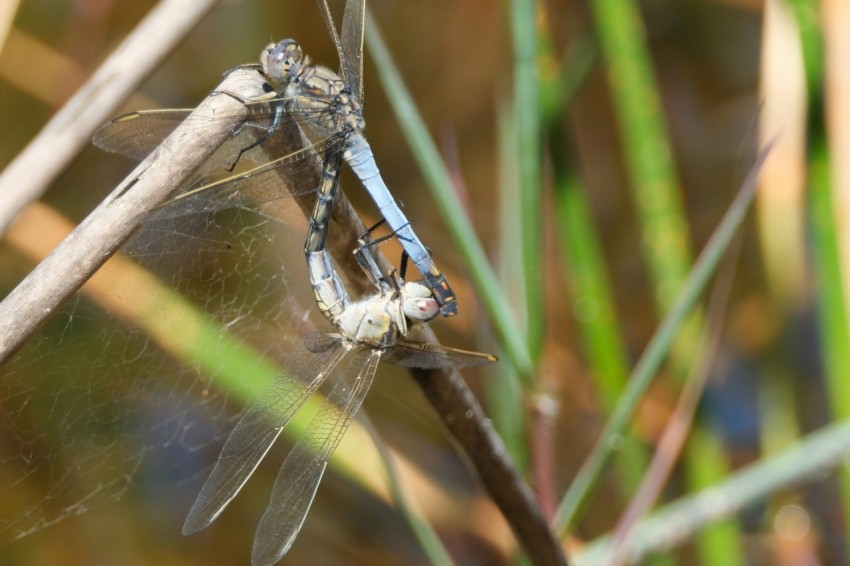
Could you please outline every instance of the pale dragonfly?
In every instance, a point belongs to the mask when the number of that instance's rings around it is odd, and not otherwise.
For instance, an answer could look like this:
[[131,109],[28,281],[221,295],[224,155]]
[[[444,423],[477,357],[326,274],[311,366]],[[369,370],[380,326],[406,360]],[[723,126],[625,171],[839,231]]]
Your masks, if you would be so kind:
[[[378,288],[374,294],[358,301],[350,301],[342,287],[342,295],[337,295],[337,285],[317,285],[326,274],[322,268],[310,274],[318,300],[339,306],[332,318],[335,327],[308,335],[302,347],[288,358],[285,369],[246,411],[230,434],[212,471],[188,515],[183,530],[186,535],[204,528],[217,518],[250,477],[288,422],[308,398],[326,379],[332,386],[321,407],[286,458],[275,481],[269,502],[256,531],[252,559],[254,565],[273,564],[283,557],[292,545],[304,521],[328,462],[368,392],[378,365],[382,361],[405,367],[448,369],[488,364],[497,361],[492,355],[446,347],[413,339],[410,331],[420,322],[438,315],[439,306],[427,287],[419,283],[404,283],[392,273],[388,280],[380,277],[367,248],[361,247],[355,252],[361,265]],[[332,271],[330,277],[339,284],[338,275]]]
[[[454,293],[383,181],[370,146],[362,133],[365,124],[362,115],[362,55],[365,0],[347,0],[342,23],[342,37],[338,34],[326,0],[317,0],[323,19],[336,47],[340,61],[339,73],[313,64],[293,39],[287,39],[265,48],[256,67],[268,84],[269,95],[243,101],[251,109],[251,118],[197,173],[193,182],[179,190],[181,194],[152,213],[152,218],[170,217],[199,212],[210,212],[236,206],[253,208],[278,198],[317,191],[317,184],[303,181],[305,170],[314,171],[321,162],[324,175],[323,191],[317,201],[311,224],[321,224],[329,221],[342,159],[346,161],[372,197],[382,217],[424,279],[445,316],[456,315],[457,305]],[[189,116],[190,110],[171,109],[134,112],[117,118],[101,127],[94,135],[94,143],[103,149],[142,160],[181,122]],[[292,118],[311,143],[291,154],[270,159],[263,148],[281,127],[285,118]],[[308,257],[321,251],[325,241],[308,237],[305,249]],[[201,129],[207,121],[222,118],[192,116]]]

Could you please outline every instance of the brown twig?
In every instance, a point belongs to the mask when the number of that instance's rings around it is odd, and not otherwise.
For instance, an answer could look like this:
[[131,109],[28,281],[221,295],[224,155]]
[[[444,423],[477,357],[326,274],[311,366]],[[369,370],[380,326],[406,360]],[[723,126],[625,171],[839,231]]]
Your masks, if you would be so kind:
[[[221,115],[229,118],[218,120],[207,120],[210,124],[199,137],[198,127],[181,125],[146,159],[43,261],[0,303],[0,365],[4,362],[26,341],[57,307],[75,291],[105,262],[138,227],[140,214],[164,202],[174,190],[185,182],[194,170],[206,161],[219,145],[232,137],[233,128],[246,119],[247,111],[244,105],[229,96],[210,96],[194,112],[203,116]],[[260,95],[262,82],[256,72],[239,70],[228,75],[218,88],[250,97]]]
[[[481,481],[501,511],[532,563],[536,565],[566,565],[567,561],[563,549],[553,534],[529,486],[519,474],[506,448],[470,390],[457,371],[444,371],[411,369],[412,375],[453,436],[473,465]],[[436,340],[430,329],[425,333],[428,340]]]
[[[414,369],[411,374],[452,435],[472,463],[479,477],[534,564],[541,565],[563,565],[567,563],[561,546],[553,534],[531,490],[520,474],[510,457],[504,444],[484,414],[481,407],[457,371],[422,370]],[[375,292],[353,258],[352,251],[358,246],[357,237],[365,233],[366,228],[346,197],[340,189],[334,208],[327,246],[340,272],[346,276],[349,289],[361,294]],[[265,149],[279,155],[293,151],[302,145],[297,128],[284,125],[282,133],[264,144]],[[298,199],[299,205],[306,216],[311,215],[314,198],[309,195]],[[373,247],[372,252],[379,266],[386,272],[389,263],[377,247]],[[437,339],[427,327],[418,337],[437,344]],[[318,186],[319,179],[317,170],[312,181]]]
[[121,103],[136,90],[140,83],[188,33],[215,3],[215,0],[162,0],[135,29],[90,78],[0,175],[0,236],[4,233],[17,215],[25,206],[39,198],[53,180],[90,141],[93,131],[113,115]]
[[557,434],[556,427],[556,421],[559,409],[559,403],[552,393],[545,391],[538,391],[531,397],[529,434],[531,447],[531,470],[537,501],[546,519],[550,522],[554,516],[557,505],[557,495],[555,485],[555,466],[554,449]]
[[[213,114],[232,117],[228,120],[210,120],[210,128],[200,132],[195,128],[179,128],[150,156],[47,258],[0,305],[0,364],[16,351],[57,306],[79,287],[136,230],[140,211],[148,210],[162,202],[232,134],[235,125],[247,119],[243,105],[230,96],[211,96],[194,111],[208,117]],[[550,529],[530,489],[519,473],[475,398],[457,372],[413,370],[412,375],[474,466],[482,482],[504,515],[531,560],[537,565],[565,565],[566,561],[560,545]],[[357,238],[365,232],[365,227],[344,195],[340,194],[334,206],[333,223],[327,245],[340,271],[346,275],[353,291],[364,293],[372,290],[353,260],[352,252],[357,246]],[[241,70],[230,73],[216,90],[232,92],[249,99],[262,91],[262,80],[255,71]],[[302,145],[297,128],[284,124],[279,134],[264,144],[264,150],[276,153],[289,151]],[[297,199],[306,216],[312,212],[312,197]],[[385,268],[389,264],[378,249],[372,249],[380,267]],[[421,334],[424,339],[436,342],[434,335],[427,329]],[[318,170],[313,181],[318,186]]]
[[2,53],[4,47],[7,39],[20,3],[19,0],[14,0],[3,4],[0,8],[0,53]]
[[[457,371],[411,369],[411,374],[452,435],[471,462],[483,484],[499,508],[532,562],[537,565],[567,565],[563,550],[554,535],[530,488],[518,471],[501,439],[493,428],[473,394]],[[347,277],[349,289],[361,294],[375,292],[353,258],[352,251],[358,247],[357,238],[365,233],[366,228],[341,189],[336,200],[327,245],[339,271]],[[282,133],[264,144],[264,148],[278,154],[285,154],[303,146],[297,128],[284,125]],[[298,199],[299,205],[307,218],[311,214],[314,198],[309,195]],[[376,246],[371,250],[380,268],[386,272],[389,263]],[[439,343],[430,328],[425,328],[418,337],[428,342]],[[312,181],[318,186],[319,171]]]

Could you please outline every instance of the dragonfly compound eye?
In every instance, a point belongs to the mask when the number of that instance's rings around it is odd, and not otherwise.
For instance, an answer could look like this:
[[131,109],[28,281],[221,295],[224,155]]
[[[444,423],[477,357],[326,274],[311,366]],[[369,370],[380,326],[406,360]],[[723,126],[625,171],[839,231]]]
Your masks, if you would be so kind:
[[434,298],[408,297],[403,301],[402,308],[405,315],[412,320],[416,321],[425,322],[433,319],[439,314],[440,306]]
[[268,72],[269,57],[276,45],[275,43],[269,43],[263,50],[260,55],[260,63],[262,68],[264,72]]
[[290,72],[297,69],[305,58],[299,44],[295,40],[289,39],[285,39],[280,42],[269,51],[265,52],[267,56],[264,60],[264,70],[273,80],[282,83],[286,82],[289,78]]

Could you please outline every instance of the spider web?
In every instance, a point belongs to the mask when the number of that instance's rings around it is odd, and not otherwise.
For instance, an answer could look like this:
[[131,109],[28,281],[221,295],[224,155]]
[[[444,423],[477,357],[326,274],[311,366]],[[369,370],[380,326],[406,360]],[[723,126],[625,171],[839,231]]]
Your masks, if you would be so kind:
[[[303,229],[294,231],[291,217],[284,223],[245,210],[151,222],[126,245],[122,253],[130,258],[108,263],[95,275],[103,278],[99,290],[83,289],[50,319],[37,335],[0,370],[0,474],[4,501],[0,508],[0,540],[17,539],[103,503],[123,499],[134,489],[163,482],[180,484],[204,475],[245,401],[258,392],[276,372],[298,335],[295,330],[305,316],[299,305],[312,306],[302,256]],[[300,282],[292,293],[286,279]]]

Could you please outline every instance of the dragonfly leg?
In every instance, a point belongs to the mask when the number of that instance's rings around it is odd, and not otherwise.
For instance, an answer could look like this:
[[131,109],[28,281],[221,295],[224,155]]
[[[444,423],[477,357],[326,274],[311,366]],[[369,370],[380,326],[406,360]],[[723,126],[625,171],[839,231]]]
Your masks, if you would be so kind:
[[[389,285],[385,277],[381,273],[367,249],[394,237],[398,237],[396,231],[377,238],[372,238],[371,234],[381,226],[386,224],[386,220],[382,219],[372,226],[368,228],[366,232],[358,238],[359,247],[355,252],[355,257],[358,263],[376,287],[383,291],[388,291],[391,287],[397,290],[400,285]],[[406,251],[403,250],[400,277],[403,282],[407,267],[407,263],[409,256]],[[397,270],[393,267],[393,276]]]
[[380,291],[385,292],[389,291],[390,287],[377,265],[373,257],[368,248],[372,245],[373,242],[365,242],[362,238],[357,241],[361,244],[354,252],[355,260],[367,276],[374,287]]
[[245,153],[258,146],[266,142],[280,126],[284,109],[281,103],[273,103],[273,99],[277,97],[277,93],[271,91],[261,96],[250,98],[246,98],[234,92],[222,90],[223,91],[213,91],[210,95],[224,95],[232,97],[245,105],[254,105],[266,101],[273,106],[274,110],[271,122],[267,125],[246,121],[241,124],[234,133],[234,136],[238,135],[245,127],[254,127],[264,130],[264,133],[253,142],[241,148],[231,164],[225,167],[228,172],[232,172]]
[[[405,228],[412,227],[412,221],[408,221],[396,229],[392,235],[401,241],[405,241],[413,243],[413,239],[406,238],[403,232],[406,232]],[[399,199],[394,199],[396,205],[399,211],[404,210],[404,203]],[[410,258],[405,247],[403,257],[405,260]],[[404,278],[403,273],[406,272],[406,267],[402,267],[402,279]],[[429,255],[431,251],[430,248],[426,248]]]
[[[272,122],[264,128],[265,132],[252,143],[240,149],[232,164],[226,169],[230,172],[232,172],[238,163],[244,153],[266,142],[278,128],[281,121],[283,110],[283,106],[279,104],[274,105],[274,112]],[[247,122],[242,125],[243,127],[250,124]],[[253,124],[262,128],[264,127],[261,125]]]
[[[226,90],[217,90],[210,92],[210,96],[227,95],[245,105],[255,104],[267,101],[270,102],[279,97],[278,94],[273,91],[266,92],[265,94],[254,97],[245,97],[235,92]],[[234,70],[232,68],[229,72]]]
[[[386,219],[382,219],[371,227],[362,235],[358,239],[358,243],[363,247],[370,247],[381,243],[394,237],[398,239],[400,238],[398,231],[394,231],[386,235],[375,238],[372,238],[371,235],[376,229],[386,223]],[[409,221],[408,223],[401,227],[400,229],[410,225]]]
[[366,230],[366,232],[358,238],[358,241],[365,241],[366,238],[373,233],[380,227],[386,223],[386,219],[382,218],[377,222]]
[[[373,274],[380,273],[371,256],[366,251],[367,248],[377,245],[393,237],[399,238],[398,232],[394,232],[387,235],[372,239],[371,234],[378,228],[386,223],[386,219],[382,219],[368,229],[365,233],[357,239],[360,246],[354,253],[359,265],[367,274],[372,282],[382,290],[386,290],[386,280],[381,274],[380,279],[380,285],[376,284],[376,279]],[[393,269],[394,272],[398,271],[398,276],[402,282],[405,280],[409,257],[408,253],[404,248],[401,257],[400,270]],[[431,250],[426,248],[429,254]]]
[[406,250],[403,249],[400,261],[399,275],[402,281],[406,279],[406,273],[408,265],[409,255]]

